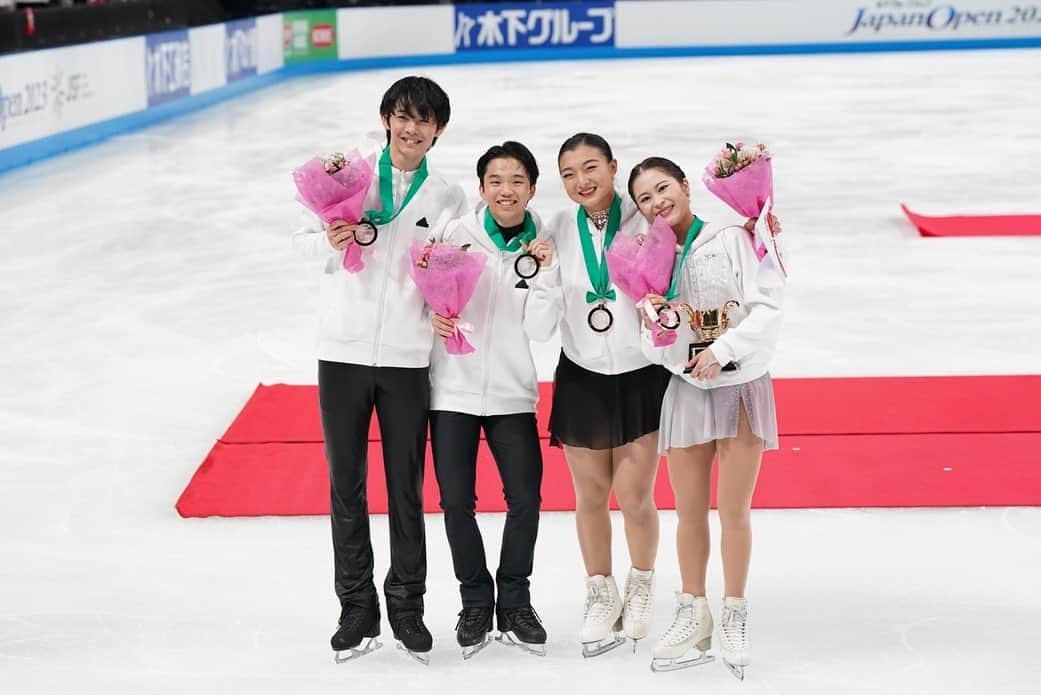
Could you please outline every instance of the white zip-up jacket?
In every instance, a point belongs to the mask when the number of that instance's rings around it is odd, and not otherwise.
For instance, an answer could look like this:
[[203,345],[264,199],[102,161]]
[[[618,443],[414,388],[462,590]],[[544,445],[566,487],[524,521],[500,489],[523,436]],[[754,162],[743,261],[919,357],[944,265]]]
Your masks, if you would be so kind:
[[748,232],[740,226],[719,226],[706,223],[692,245],[682,268],[679,288],[680,296],[674,303],[686,303],[697,310],[722,307],[728,300],[737,300],[741,305],[728,311],[729,327],[710,347],[721,366],[734,361],[739,367],[734,371],[723,371],[713,380],[697,380],[683,371],[688,361],[689,345],[702,339],[690,328],[686,312],[680,312],[681,320],[676,343],[664,348],[653,348],[649,328],[643,326],[643,345],[646,356],[696,387],[707,389],[746,383],[758,378],[768,371],[775,349],[783,319],[782,288],[766,290],[758,286],[756,278],[758,264]]
[[[606,333],[596,333],[588,325],[589,312],[597,305],[587,303],[585,294],[593,289],[585,266],[577,222],[577,207],[555,216],[546,230],[555,247],[552,263],[532,280],[532,293],[525,311],[525,328],[534,341],[548,341],[559,325],[563,351],[571,360],[585,369],[603,374],[620,374],[645,367],[650,363],[641,348],[640,321],[634,302],[612,284],[617,296],[616,300],[605,304],[615,318],[612,327]],[[626,197],[622,197],[622,217],[618,235],[634,236],[646,232],[647,223],[634,204]],[[600,261],[603,254],[604,233],[589,222],[588,226]]]
[[[405,209],[389,223],[380,227],[377,241],[361,251],[365,267],[357,273],[346,272],[342,266],[343,252],[332,248],[319,221],[294,233],[293,244],[299,253],[325,259],[320,282],[319,321],[316,353],[319,360],[368,366],[420,368],[428,366],[433,336],[423,297],[407,273],[410,246],[413,241],[439,237],[447,222],[462,214],[466,206],[465,196],[459,184],[451,184],[428,167],[428,176]],[[404,172],[393,168],[394,200],[400,206],[416,172]],[[373,179],[365,203],[365,209],[380,210],[378,173]]]
[[[435,337],[431,358],[431,409],[487,416],[533,412],[538,398],[537,374],[523,322],[524,309],[531,290],[516,287],[520,279],[514,271],[515,260],[523,251],[510,252],[498,249],[484,228],[485,205],[480,205],[476,211],[448,223],[443,236],[444,242],[459,245],[471,243],[471,252],[480,251],[486,255],[485,267],[472,297],[460,314],[459,323],[472,325],[473,331],[464,334],[476,351],[467,355],[449,355],[440,337]],[[539,234],[543,225],[537,214],[529,209]]]

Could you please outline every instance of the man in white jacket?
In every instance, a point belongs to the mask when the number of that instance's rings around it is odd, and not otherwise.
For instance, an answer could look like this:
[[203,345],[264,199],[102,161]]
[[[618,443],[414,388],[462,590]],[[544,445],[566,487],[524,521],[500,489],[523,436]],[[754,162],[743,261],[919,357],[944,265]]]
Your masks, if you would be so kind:
[[[446,338],[465,325],[468,340],[477,350],[467,355],[449,355],[441,341],[435,341],[431,362],[431,440],[446,529],[462,601],[456,638],[466,659],[489,643],[493,611],[504,642],[543,654],[547,634],[531,605],[529,585],[539,521],[543,464],[536,422],[537,375],[523,321],[530,280],[539,272],[539,261],[527,251],[541,230],[541,221],[525,207],[534,194],[539,171],[533,154],[521,143],[508,141],[489,149],[477,162],[478,188],[485,205],[447,225],[444,242],[465,245],[486,256],[485,267],[472,297],[457,319],[434,315],[432,322],[437,333]],[[508,509],[495,581],[487,568],[482,537],[475,518],[477,456],[482,428],[500,474]]]
[[463,191],[427,169],[426,155],[447,126],[451,110],[448,96],[435,82],[421,77],[405,77],[392,85],[381,100],[380,115],[388,139],[366,202],[366,217],[379,229],[376,242],[362,250],[365,267],[354,274],[343,269],[343,250],[353,243],[356,226],[339,220],[322,229],[306,228],[296,233],[294,243],[302,252],[325,259],[321,279],[320,318],[317,344],[319,397],[331,486],[331,512],[336,592],[341,604],[340,625],[330,641],[338,660],[364,654],[379,646],[380,614],[374,577],[366,494],[368,435],[373,408],[379,421],[389,506],[390,566],[384,585],[389,621],[395,638],[414,656],[425,663],[433,641],[423,621],[426,563],[422,484],[427,434],[429,397],[429,361],[432,337],[423,298],[406,272],[411,243],[441,234],[439,229],[466,209]]

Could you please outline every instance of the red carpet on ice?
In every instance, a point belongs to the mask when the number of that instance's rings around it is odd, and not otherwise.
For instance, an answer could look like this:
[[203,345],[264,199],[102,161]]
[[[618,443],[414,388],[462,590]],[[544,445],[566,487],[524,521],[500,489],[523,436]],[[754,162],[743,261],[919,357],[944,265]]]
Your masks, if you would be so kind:
[[902,210],[923,237],[1007,236],[1041,236],[1041,215],[991,215],[927,216],[913,212],[905,205],[901,204]]
[[[781,449],[766,455],[753,503],[757,508],[1041,505],[1041,376],[775,379]],[[329,494],[315,386],[259,385],[238,416],[210,452],[177,502],[177,511],[184,517],[219,516],[305,515],[328,514]],[[551,384],[542,384],[538,418],[542,432],[545,463],[543,510],[574,510],[574,498],[569,474],[561,451],[548,445],[547,423]],[[490,453],[482,442],[478,464],[478,510],[504,511],[501,487]],[[386,496],[378,426],[374,417],[370,430],[368,491],[370,511],[386,512]],[[438,511],[438,496],[428,449],[424,497],[427,511]],[[665,468],[660,469],[655,496],[660,509],[674,506]]]

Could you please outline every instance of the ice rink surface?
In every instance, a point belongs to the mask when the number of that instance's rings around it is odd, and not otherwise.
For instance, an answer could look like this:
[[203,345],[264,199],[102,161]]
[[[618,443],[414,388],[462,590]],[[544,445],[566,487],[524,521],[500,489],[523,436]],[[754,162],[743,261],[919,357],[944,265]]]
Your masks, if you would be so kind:
[[[453,641],[458,598],[440,515],[428,515],[429,575],[427,619],[436,640],[430,668],[396,653],[384,623],[385,648],[360,662],[335,666],[327,643],[339,612],[332,590],[328,521],[320,518],[180,519],[172,506],[193,472],[258,382],[310,383],[318,265],[292,255],[288,236],[302,219],[288,171],[315,153],[379,145],[378,101],[389,82],[410,71],[438,79],[452,97],[452,123],[429,157],[433,166],[462,184],[476,203],[475,159],[490,145],[516,138],[535,150],[543,174],[533,206],[547,214],[568,204],[555,171],[559,143],[578,130],[598,131],[611,142],[620,161],[620,188],[632,164],[653,153],[677,159],[693,181],[723,140],[758,139],[774,148],[777,201],[792,268],[775,376],[1041,374],[1041,238],[920,239],[899,212],[900,201],[925,214],[1041,212],[1041,50],[1012,51],[570,62],[373,71],[301,78],[0,177],[0,384],[0,693],[224,693],[464,692],[499,693],[654,692],[1035,694],[1041,691],[1041,508],[755,511],[756,544],[749,590],[754,663],[741,685],[718,663],[666,675],[648,671],[651,642],[584,662],[576,641],[584,594],[572,514],[544,514],[533,580],[534,602],[550,633],[549,656],[540,659],[494,645],[464,664]],[[655,630],[667,627],[678,576],[672,539],[675,516],[663,511]],[[694,209],[711,221],[734,218],[697,183]],[[386,570],[386,518],[373,525],[378,577]],[[559,345],[536,346],[541,379],[550,379]],[[483,515],[490,558],[496,556],[502,515]],[[709,593],[717,616],[722,584],[717,551],[710,567]],[[615,573],[628,570],[620,519],[616,518]]]

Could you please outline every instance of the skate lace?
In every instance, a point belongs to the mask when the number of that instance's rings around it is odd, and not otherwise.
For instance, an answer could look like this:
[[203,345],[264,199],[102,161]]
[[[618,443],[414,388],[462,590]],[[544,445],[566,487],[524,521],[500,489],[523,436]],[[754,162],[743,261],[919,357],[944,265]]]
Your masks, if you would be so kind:
[[605,593],[598,585],[593,584],[588,587],[585,609],[585,614],[590,617],[598,618],[602,619],[610,613],[610,609],[608,605],[608,598]]
[[627,614],[645,615],[650,611],[652,598],[651,595],[651,584],[649,580],[642,580],[630,578],[626,585],[625,607]]
[[679,642],[685,639],[694,632],[698,624],[694,611],[693,605],[678,605],[675,611],[673,621],[664,636],[664,641],[671,643]]
[[421,617],[418,613],[407,613],[398,617],[395,621],[396,632],[403,635],[418,634],[423,632]]
[[721,631],[724,638],[732,648],[744,648],[747,643],[747,610],[725,606],[723,610]]
[[487,617],[490,611],[489,609],[480,607],[464,607],[459,614],[459,619],[455,628],[457,630],[462,626],[469,628],[473,628],[481,626],[487,621]]
[[541,621],[538,615],[531,606],[516,607],[518,608],[505,609],[503,613],[510,625],[517,626],[524,630],[529,630],[541,628]]

